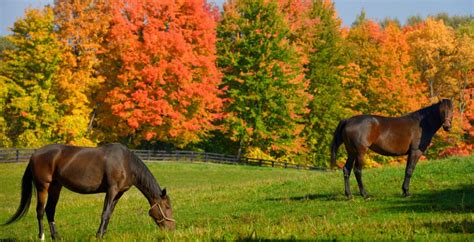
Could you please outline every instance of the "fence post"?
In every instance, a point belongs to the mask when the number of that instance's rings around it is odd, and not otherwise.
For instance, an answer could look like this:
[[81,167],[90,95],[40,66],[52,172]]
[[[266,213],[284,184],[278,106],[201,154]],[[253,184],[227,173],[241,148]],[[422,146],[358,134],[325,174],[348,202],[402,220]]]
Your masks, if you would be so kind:
[[150,161],[151,159],[151,150],[148,150],[148,156],[147,160]]
[[284,163],[284,168],[287,168],[287,162]]
[[19,149],[16,149],[16,162],[19,162]]
[[274,166],[274,161],[271,162],[272,166],[273,168]]
[[263,164],[262,160],[259,160],[259,166],[262,166],[262,162]]

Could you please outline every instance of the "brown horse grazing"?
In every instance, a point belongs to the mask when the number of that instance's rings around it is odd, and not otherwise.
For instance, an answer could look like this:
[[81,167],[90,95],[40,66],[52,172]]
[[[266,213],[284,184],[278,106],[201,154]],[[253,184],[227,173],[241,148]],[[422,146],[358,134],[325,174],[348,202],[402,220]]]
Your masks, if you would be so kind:
[[[55,144],[46,146],[36,151],[31,157],[22,179],[22,192],[20,205],[16,212],[5,224],[9,224],[19,219],[28,212],[32,194],[32,183],[34,183],[37,193],[37,216],[39,227],[39,237],[42,241],[44,237],[42,220],[45,210],[47,216],[52,238],[57,240],[59,236],[54,221],[55,209],[63,186],[75,192],[84,194],[101,193],[106,193],[100,225],[96,237],[101,238],[106,231],[109,220],[115,206],[122,195],[133,185],[137,187],[148,200],[150,207],[149,214],[160,228],[174,229],[176,221],[172,219],[172,210],[170,198],[166,194],[166,189],[161,190],[154,177],[144,163],[133,153],[124,146],[119,144],[107,144],[96,148],[88,147],[79,147]],[[45,209],[46,196],[48,198]]]
[[410,180],[418,160],[428,147],[432,138],[439,128],[442,126],[445,131],[449,131],[451,127],[451,122],[453,115],[453,106],[451,100],[443,99],[444,100],[430,106],[397,118],[384,117],[371,115],[363,115],[355,116],[345,120],[340,121],[334,134],[331,146],[331,162],[334,167],[336,160],[336,153],[339,146],[344,142],[348,157],[343,170],[345,185],[345,194],[348,198],[352,197],[349,185],[349,178],[352,169],[355,163],[354,171],[361,195],[367,197],[362,180],[362,167],[365,153],[370,149],[380,154],[387,156],[395,156],[408,155],[405,177],[402,188],[404,196],[410,196],[409,189]]

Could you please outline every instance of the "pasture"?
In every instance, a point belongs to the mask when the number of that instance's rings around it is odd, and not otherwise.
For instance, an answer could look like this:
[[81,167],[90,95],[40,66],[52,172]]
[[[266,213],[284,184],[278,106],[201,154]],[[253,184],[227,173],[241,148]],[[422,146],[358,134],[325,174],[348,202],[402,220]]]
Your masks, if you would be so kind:
[[[162,187],[166,187],[173,203],[177,229],[173,232],[159,230],[147,214],[149,206],[144,196],[135,187],[123,195],[113,214],[105,237],[105,241],[142,240],[178,240],[301,239],[436,240],[474,240],[474,157],[429,161],[421,161],[416,168],[411,185],[412,197],[403,198],[401,188],[405,167],[401,165],[364,170],[363,175],[366,189],[371,199],[365,200],[359,195],[355,177],[351,175],[351,186],[354,196],[353,200],[347,200],[344,195],[342,171],[332,171],[326,172],[201,163],[146,163]],[[56,212],[56,224],[63,240],[95,240],[95,234],[99,226],[104,194],[80,195],[63,188]],[[16,211],[20,197],[20,181],[27,163],[0,164],[0,223],[4,222]],[[0,240],[34,240],[38,234],[35,207],[37,199],[33,198],[28,214],[21,220],[9,226],[0,226]],[[45,238],[50,239],[49,228]],[[46,216],[44,223],[47,229]]]

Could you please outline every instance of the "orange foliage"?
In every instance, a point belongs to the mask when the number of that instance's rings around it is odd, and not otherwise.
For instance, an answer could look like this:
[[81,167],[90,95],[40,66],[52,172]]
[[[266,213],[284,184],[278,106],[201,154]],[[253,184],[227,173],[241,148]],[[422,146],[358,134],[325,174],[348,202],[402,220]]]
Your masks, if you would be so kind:
[[110,104],[112,113],[127,123],[126,132],[139,135],[148,140],[155,139],[172,142],[179,146],[183,146],[191,142],[196,142],[210,130],[214,129],[213,121],[222,117],[221,113],[222,101],[218,96],[220,92],[218,88],[221,75],[216,67],[215,33],[216,21],[215,11],[202,0],[168,1],[127,1],[117,0],[113,7],[113,22],[110,32],[110,50],[120,67],[115,73],[118,83],[108,94],[106,102]]
[[98,69],[101,64],[99,56],[103,51],[104,42],[109,27],[110,17],[110,12],[105,1],[88,0],[84,1],[56,0],[54,9],[55,15],[55,21],[59,29],[58,34],[59,38],[66,50],[63,56],[64,60],[64,64],[61,69],[58,82],[60,91],[59,98],[63,104],[67,106],[66,112],[59,122],[59,134],[63,136],[66,143],[70,143],[78,145],[91,145],[92,141],[86,139],[90,118],[94,108],[96,108],[95,94],[98,88],[104,81],[105,77],[99,74]]
[[390,23],[385,29],[381,29],[379,25],[372,21],[368,20],[352,28],[347,37],[355,54],[353,61],[346,69],[346,75],[352,78],[346,78],[344,82],[346,87],[352,92],[352,108],[358,112],[365,113],[379,114],[389,116],[397,116],[418,109],[429,102],[425,99],[426,86],[418,81],[418,75],[411,65],[410,48],[405,34],[396,24]]
[[437,101],[437,98],[446,97],[452,97],[455,91],[453,88],[456,80],[452,77],[452,55],[454,48],[454,31],[445,25],[442,20],[438,21],[428,17],[428,19],[414,27],[410,27],[406,28],[407,40],[410,45],[410,49],[413,64],[420,73],[420,80],[428,85],[429,91],[429,96],[432,102]]

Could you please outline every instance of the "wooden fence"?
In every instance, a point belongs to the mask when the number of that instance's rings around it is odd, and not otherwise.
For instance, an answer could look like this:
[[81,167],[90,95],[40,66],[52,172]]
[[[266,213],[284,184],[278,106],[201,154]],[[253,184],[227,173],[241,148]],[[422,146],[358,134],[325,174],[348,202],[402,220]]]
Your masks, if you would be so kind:
[[[143,160],[151,162],[157,161],[186,162],[206,162],[227,164],[246,165],[287,168],[313,170],[326,170],[325,168],[306,165],[288,163],[271,160],[258,159],[245,157],[241,157],[241,160],[236,156],[214,153],[190,151],[175,151],[153,150],[132,150],[135,154]],[[0,149],[0,163],[27,162],[35,149],[22,149],[11,148],[7,149]]]

